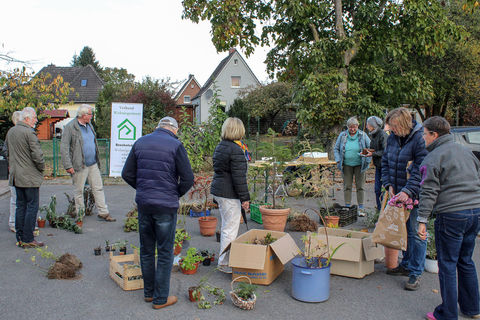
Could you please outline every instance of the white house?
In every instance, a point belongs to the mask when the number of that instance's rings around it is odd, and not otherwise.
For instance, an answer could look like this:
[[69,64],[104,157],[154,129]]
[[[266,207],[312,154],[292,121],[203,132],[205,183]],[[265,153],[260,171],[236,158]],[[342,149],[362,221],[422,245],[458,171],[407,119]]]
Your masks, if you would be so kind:
[[260,85],[259,81],[239,52],[235,49],[230,49],[229,54],[226,58],[222,60],[201,89],[192,100],[192,105],[194,105],[196,118],[197,123],[203,122],[207,120],[209,115],[209,110],[214,91],[214,85],[218,92],[218,97],[225,108],[225,112],[229,109],[234,100],[238,97],[238,91],[247,87]]

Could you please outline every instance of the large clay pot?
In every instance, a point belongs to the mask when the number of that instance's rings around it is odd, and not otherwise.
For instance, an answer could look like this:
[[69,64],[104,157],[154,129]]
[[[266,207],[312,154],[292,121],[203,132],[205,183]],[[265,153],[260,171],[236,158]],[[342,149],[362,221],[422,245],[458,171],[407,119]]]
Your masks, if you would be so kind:
[[200,232],[202,236],[212,236],[214,235],[216,231],[217,219],[216,217],[206,216],[208,217],[201,217],[198,219],[200,228]]
[[262,215],[262,219],[264,228],[266,230],[279,231],[283,232],[285,228],[288,215],[291,209],[290,208],[280,209],[272,209],[262,204],[259,208]]
[[398,249],[393,249],[388,247],[384,247],[385,257],[385,267],[388,269],[392,269],[397,267],[398,265]]

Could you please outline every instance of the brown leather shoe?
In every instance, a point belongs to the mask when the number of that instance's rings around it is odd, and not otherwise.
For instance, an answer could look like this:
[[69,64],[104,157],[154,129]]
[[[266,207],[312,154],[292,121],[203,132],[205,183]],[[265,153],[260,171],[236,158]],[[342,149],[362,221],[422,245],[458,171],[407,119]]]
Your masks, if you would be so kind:
[[152,305],[153,309],[159,309],[175,304],[178,300],[179,299],[175,296],[170,296],[167,298],[167,302],[164,304],[159,305],[153,304]]
[[151,297],[146,297],[145,296],[144,301],[149,303],[153,301],[153,298]]
[[34,240],[34,241],[27,243],[22,243],[22,246],[25,248],[34,248],[43,247],[45,243],[41,242]]
[[110,214],[102,215],[98,214],[100,215],[97,215],[97,216],[99,219],[104,220],[108,222],[115,222],[116,220],[115,218],[111,217],[111,215]]

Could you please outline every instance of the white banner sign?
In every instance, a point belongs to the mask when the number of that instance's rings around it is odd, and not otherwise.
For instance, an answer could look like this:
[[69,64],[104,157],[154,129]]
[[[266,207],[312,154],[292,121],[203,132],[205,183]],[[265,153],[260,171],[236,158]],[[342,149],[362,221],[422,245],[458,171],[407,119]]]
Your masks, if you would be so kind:
[[133,144],[142,136],[143,108],[143,104],[125,103],[112,103],[111,124],[110,164],[110,177],[120,177],[124,164]]

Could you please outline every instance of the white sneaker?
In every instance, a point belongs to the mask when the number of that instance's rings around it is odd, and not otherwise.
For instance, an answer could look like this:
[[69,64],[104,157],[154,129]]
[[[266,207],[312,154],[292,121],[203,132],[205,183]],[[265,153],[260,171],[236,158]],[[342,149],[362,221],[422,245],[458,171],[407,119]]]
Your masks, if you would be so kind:
[[227,274],[232,274],[232,268],[226,265],[219,265],[218,268],[219,271]]

